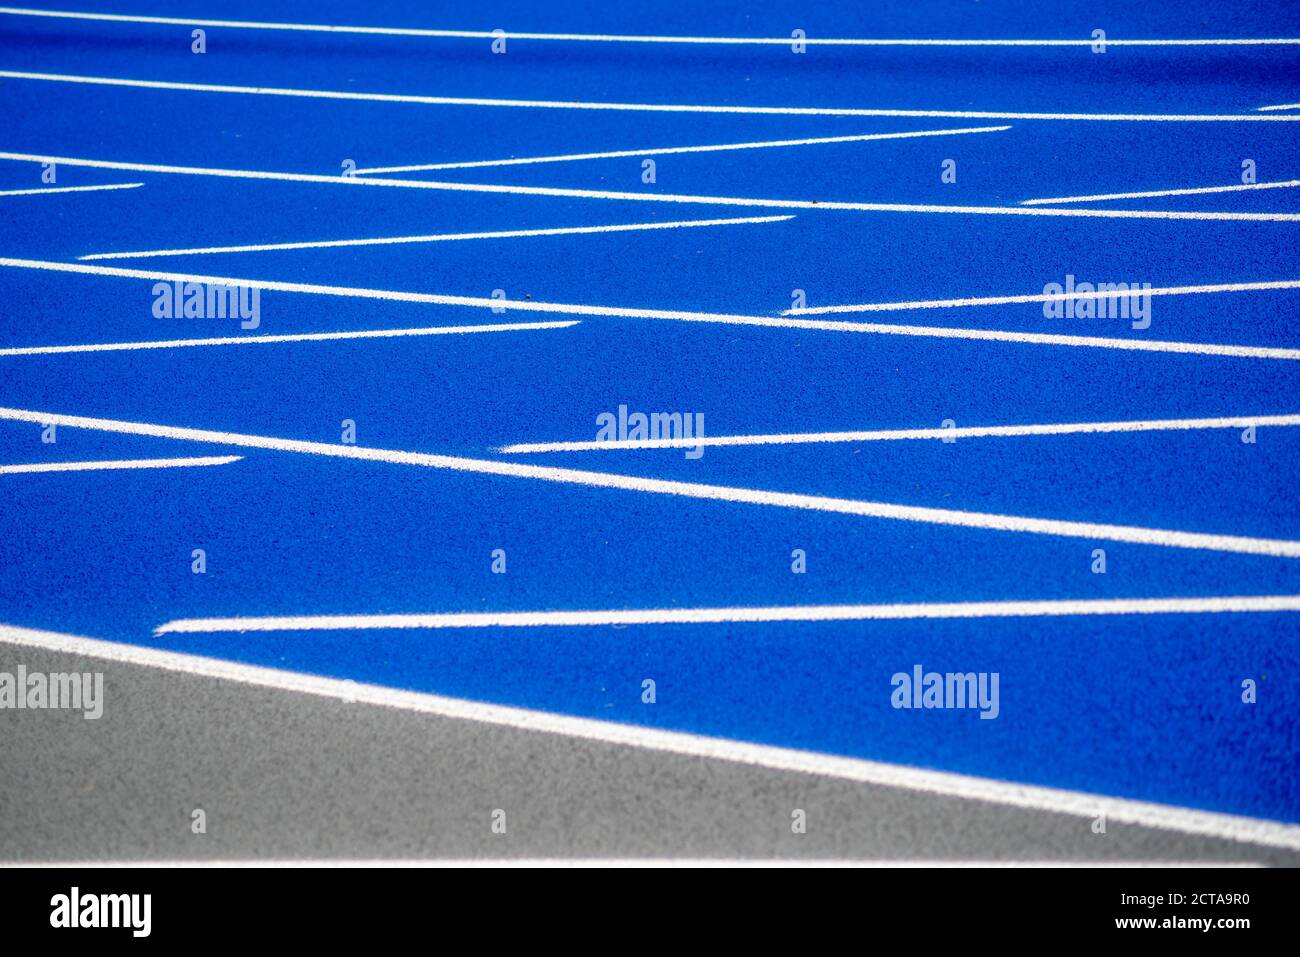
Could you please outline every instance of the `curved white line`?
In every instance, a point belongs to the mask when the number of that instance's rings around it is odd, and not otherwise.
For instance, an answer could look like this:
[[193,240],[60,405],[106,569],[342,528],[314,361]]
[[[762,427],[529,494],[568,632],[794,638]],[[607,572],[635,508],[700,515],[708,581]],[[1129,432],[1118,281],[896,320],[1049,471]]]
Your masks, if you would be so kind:
[[66,165],[184,175],[198,175],[240,179],[369,187],[408,188],[458,192],[642,202],[769,208],[782,209],[943,214],[1163,220],[1290,222],[1300,221],[1300,213],[1204,212],[1010,206],[972,206],[779,199],[583,189],[341,176],[132,163],[0,152],[0,160],[62,163]]
[[908,440],[954,440],[959,438],[1008,437],[1236,428],[1300,426],[1300,415],[1277,415],[1206,418],[964,427],[769,434],[706,436],[688,439],[683,438],[591,441],[569,441],[513,444],[496,450],[504,454],[643,449],[688,449],[702,446],[719,447]]
[[738,143],[567,154],[493,160],[443,163],[358,169],[357,175],[373,175],[405,172],[494,167],[602,159],[668,155],[677,154],[834,144],[980,133],[1011,130],[1010,125],[959,129],[903,132]]
[[186,248],[92,254],[78,257],[81,261],[246,252],[253,252],[404,244],[470,240],[544,237],[719,226],[723,225],[760,224],[792,220],[794,215],[772,216],[626,224],[595,226],[437,234],[379,238],[372,238],[196,248]]
[[649,478],[638,476],[436,454],[411,452],[324,443],[0,407],[0,419],[84,429],[404,465],[689,498],[998,531],[1291,558],[1300,558],[1300,541],[1180,531],[966,511]]
[[1019,205],[1026,206],[1106,201],[1122,199],[1147,198],[1199,195],[1295,187],[1300,186],[1300,180],[1291,180],[1260,183],[1194,188],[1184,188],[1152,191],[1102,194],[1034,199],[1022,201]]
[[[322,285],[165,272],[61,262],[0,258],[0,267],[7,267],[161,281],[206,283],[296,293],[559,314],[712,323],[747,326],[971,340],[1245,358],[1300,361],[1300,349],[1081,336],[1047,333],[854,322],[833,320],[727,314],[502,299]],[[873,305],[869,310],[918,308],[912,303]],[[29,354],[31,349],[60,350],[68,347],[28,347],[11,354]],[[314,335],[341,338],[362,334],[328,333]],[[830,307],[847,311],[863,310],[867,307]],[[184,344],[193,340],[180,340],[165,345]],[[250,341],[241,337],[230,344]],[[75,351],[98,351],[89,347]],[[1013,302],[1024,297],[1010,297]]]
[[[0,7],[0,14],[24,16],[109,22],[365,35],[467,39],[491,39],[503,34],[510,39],[546,41],[725,45],[768,45],[791,46],[794,37],[731,37],[558,33],[493,30],[467,30],[336,25],[169,17],[43,10],[30,8]],[[808,38],[798,41],[809,45],[839,46],[1092,47],[1097,41],[1090,39],[998,39],[854,38]],[[1107,46],[1218,46],[1299,45],[1300,38],[1163,38],[1159,39],[1106,39]]]
[[182,619],[167,622],[155,629],[155,635],[303,631],[526,627],[588,627],[626,625],[920,620],[1178,614],[1300,612],[1300,595],[1178,598],[1094,599],[802,606],[631,609],[556,611],[270,616]]
[[576,321],[508,323],[496,324],[315,333],[141,341],[131,342],[4,348],[0,350],[0,357],[11,356],[45,355],[215,346],[302,342],[440,335],[450,335],[557,329],[572,327],[580,323]]
[[1146,122],[1300,122],[1300,116],[1247,114],[1125,114],[1049,113],[813,107],[776,107],[729,105],[664,104],[580,101],[560,101],[391,94],[211,84],[0,70],[0,78],[19,79],[160,90],[315,98],[321,99],[434,105],[718,114],[944,118],[1005,120],[1125,121]]
[[1003,296],[884,302],[796,308],[783,311],[782,315],[792,316],[955,308],[960,307],[1135,298],[1149,296],[1162,296],[1291,290],[1300,289],[1300,280],[1272,280],[1258,282],[1228,283],[1134,289],[1011,295]]
[[41,195],[129,189],[141,187],[144,183],[127,183],[123,184],[111,184],[68,187],[52,187],[6,190],[0,190],[0,196],[18,196]]
[[215,457],[165,458],[126,460],[82,461],[36,463],[12,465],[0,465],[0,474],[22,474],[56,472],[193,467],[211,466],[229,464],[241,460],[242,456],[220,456]]

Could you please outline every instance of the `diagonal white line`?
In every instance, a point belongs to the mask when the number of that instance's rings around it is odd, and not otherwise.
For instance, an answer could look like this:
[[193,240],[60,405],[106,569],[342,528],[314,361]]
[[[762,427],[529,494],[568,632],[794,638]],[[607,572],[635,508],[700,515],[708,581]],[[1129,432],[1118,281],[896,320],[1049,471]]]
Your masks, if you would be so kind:
[[21,196],[55,194],[129,189],[141,187],[144,183],[126,183],[124,184],[111,184],[68,187],[50,187],[26,189],[6,190],[0,191],[0,196]]
[[1300,110],[1300,103],[1290,104],[1274,105],[1259,107],[1258,110],[1263,112],[1274,111]]
[[[304,32],[432,38],[487,39],[501,35],[504,31],[467,30],[339,25],[185,18],[46,10],[0,6],[0,14],[75,20]],[[766,45],[791,46],[793,37],[728,37],[520,32],[511,31],[505,34],[511,39],[546,41],[719,45]],[[1091,47],[1098,41],[1091,39],[1024,39],[820,38],[812,37],[800,41],[809,45],[844,46],[919,46],[996,47]],[[1259,46],[1300,44],[1300,38],[1202,38],[1180,39],[1159,38],[1155,39],[1107,39],[1107,46]]]
[[[1097,337],[995,330],[903,325],[782,317],[758,316],[513,300],[322,285],[165,272],[61,262],[0,258],[0,266],[69,273],[175,282],[194,282],[296,293],[561,314],[712,323],[764,327],[957,339],[1246,358],[1300,360],[1300,349]],[[828,307],[835,311],[870,311],[911,309],[929,305],[924,303],[896,303],[857,307]],[[1292,288],[1300,283],[1259,284],[1268,288]],[[1038,301],[1040,297],[1002,297],[1010,301]],[[937,305],[966,305],[973,301],[954,300]],[[44,349],[63,349],[67,347],[36,347]]]
[[329,184],[362,187],[407,188],[457,192],[643,202],[784,209],[1015,216],[1202,221],[1300,222],[1300,213],[1244,212],[1205,212],[1011,206],[969,206],[802,200],[617,191],[360,177],[144,164],[0,152],[0,160],[62,163],[66,165],[184,175],[196,175],[270,181]]
[[959,129],[901,132],[722,144],[581,153],[480,161],[458,162],[357,169],[357,175],[369,175],[406,172],[507,166],[600,159],[633,157],[816,145],[980,133],[1010,130],[1010,125]]
[[721,114],[944,118],[994,120],[1109,121],[1132,122],[1297,122],[1300,116],[1280,115],[1261,115],[1259,111],[1243,114],[1146,114],[1044,113],[982,111],[879,109],[820,107],[784,107],[537,100],[432,96],[226,85],[0,70],[0,78],[70,83],[142,89],[291,97],[370,102],[489,107]]
[[173,620],[158,627],[154,634],[249,632],[521,627],[586,627],[620,625],[754,623],[889,620],[922,620],[1121,615],[1300,612],[1300,595],[1138,599],[1097,599],[808,606],[633,609],[464,613],[373,614],[369,615],[248,616]]
[[1285,426],[1300,426],[1300,415],[1277,415],[1206,418],[964,427],[741,435],[705,436],[697,438],[676,438],[575,441],[512,444],[497,450],[504,454],[643,449],[688,449],[703,446],[716,447],[907,440],[954,440],[958,438],[1007,437],[1159,431]]
[[0,408],[0,419],[181,440],[406,465],[664,495],[981,529],[1281,557],[1300,557],[1300,541],[1200,533],[953,510],[667,480],[627,475],[453,456],[342,445],[7,408]]
[[1185,188],[1150,191],[1043,198],[1022,201],[1020,205],[1027,206],[1117,200],[1122,199],[1167,197],[1210,194],[1295,187],[1300,186],[1300,180],[1291,180],[1260,183],[1194,188]]
[[520,230],[434,234],[394,237],[227,246],[199,248],[186,248],[92,254],[78,257],[81,261],[224,253],[272,251],[471,240],[560,236],[748,224],[759,224],[792,220],[794,215],[714,219]]
[[507,323],[463,326],[448,326],[316,333],[186,339],[28,347],[0,348],[0,357],[176,348],[338,340],[483,333],[541,330],[567,328],[580,324],[576,321]]
[[227,464],[242,460],[240,456],[221,456],[217,457],[166,458],[127,460],[83,461],[38,463],[11,465],[0,465],[0,474],[21,474],[55,472],[166,468],[210,466]]
[[886,302],[798,308],[786,310],[781,314],[790,316],[891,311],[1052,302],[1062,301],[1124,299],[1139,296],[1158,296],[1289,290],[1300,289],[1300,279],[1255,282],[1209,284],[1141,289],[1078,291],[1052,293],[894,302]]
[[1090,819],[1102,814],[1114,822],[1263,846],[1300,850],[1300,825],[1215,812],[894,764],[591,719],[402,690],[64,634],[0,625],[0,642],[249,685],[322,697],[589,741],[910,790],[935,795]]

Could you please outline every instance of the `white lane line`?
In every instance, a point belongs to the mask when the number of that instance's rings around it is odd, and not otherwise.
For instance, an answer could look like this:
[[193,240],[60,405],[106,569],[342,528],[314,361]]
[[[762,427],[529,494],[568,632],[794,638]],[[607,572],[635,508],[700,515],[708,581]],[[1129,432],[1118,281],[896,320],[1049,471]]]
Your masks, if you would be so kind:
[[0,152],[0,160],[62,163],[66,165],[184,175],[196,175],[255,180],[437,190],[458,192],[624,201],[750,207],[783,209],[987,215],[1170,220],[1300,222],[1300,213],[1207,212],[1006,206],[969,206],[802,200],[658,193],[646,193],[584,189],[359,177],[129,163],[18,153]]
[[[492,39],[503,31],[495,31],[337,25],[185,18],[46,10],[28,8],[0,7],[0,14],[63,19],[223,28],[431,38]],[[728,37],[521,32],[509,31],[504,34],[511,39],[547,41],[724,45],[760,45],[791,46],[792,37]],[[890,38],[810,38],[800,41],[810,45],[840,46],[1063,47],[1092,47],[1097,41],[1090,39],[968,39]],[[1143,47],[1299,45],[1300,38],[1216,38],[1160,39],[1107,39],[1106,45]]]
[[658,222],[594,226],[482,232],[433,234],[411,236],[228,246],[200,248],[186,248],[92,254],[78,257],[81,261],[224,253],[273,251],[471,240],[560,236],[748,224],[759,224],[792,220],[794,215]]
[[1300,110],[1300,103],[1294,104],[1272,105],[1269,106],[1259,107],[1258,110],[1263,112],[1272,111],[1277,111]]
[[717,447],[908,440],[914,440],[1112,433],[1260,427],[1300,426],[1300,415],[1274,415],[1207,418],[1016,425],[855,431],[707,436],[696,439],[669,438],[665,439],[588,441],[570,441],[513,444],[496,450],[504,454],[643,449],[685,449],[703,446]]
[[1049,205],[1140,198],[1151,198],[1210,194],[1295,187],[1300,186],[1300,180],[1291,180],[1260,183],[1136,192],[1117,193],[1031,199],[1020,202],[1022,206]]
[[1297,122],[1300,116],[1282,115],[1261,115],[1259,111],[1243,114],[1141,114],[1043,113],[982,111],[878,109],[822,107],[785,107],[538,100],[437,96],[226,85],[0,70],[0,78],[177,91],[219,93],[430,105],[718,114],[939,118],[1009,120],[1177,122]]
[[[591,316],[712,323],[764,327],[973,340],[1248,358],[1300,360],[1300,349],[1080,336],[995,330],[917,326],[799,318],[742,315],[513,300],[322,285],[165,272],[62,262],[0,258],[0,267],[7,267],[159,281],[241,286],[273,291],[469,307],[504,308],[517,311]],[[861,307],[830,307],[844,311],[882,311],[880,303],[866,310]],[[918,308],[916,303],[898,303],[892,309]],[[65,351],[68,347],[35,347]],[[248,337],[238,337],[237,342],[250,341]],[[345,334],[328,333],[334,338]],[[951,301],[961,306],[966,301]]]
[[1300,541],[1222,535],[953,510],[667,480],[628,475],[444,455],[352,446],[7,408],[0,408],[0,419],[181,440],[422,467],[673,496],[980,529],[1280,557],[1300,557]]
[[632,609],[467,613],[441,613],[203,618],[173,620],[156,628],[154,634],[355,630],[520,627],[585,627],[618,625],[713,624],[885,620],[964,619],[1116,615],[1187,614],[1300,611],[1300,595],[1186,598],[1102,599],[801,606]]
[[794,139],[696,146],[658,148],[541,156],[493,160],[428,164],[357,169],[357,175],[372,175],[405,172],[508,166],[601,159],[633,157],[817,145],[981,133],[1011,130],[1010,125],[958,129],[885,133],[801,139]]
[[1068,790],[793,749],[478,702],[280,670],[193,655],[0,624],[0,642],[32,648],[333,699],[615,745],[818,776],[1087,819],[1105,814],[1109,821],[1261,846],[1300,849],[1300,825]]
[[123,184],[115,184],[93,185],[70,187],[52,187],[25,189],[7,190],[0,191],[0,197],[7,196],[24,196],[63,193],[88,192],[138,188],[144,185],[143,183],[127,183]]
[[[1245,358],[1300,360],[1300,349],[1081,336],[996,330],[902,325],[830,320],[695,312],[473,297],[175,273],[62,262],[0,258],[0,266],[145,280],[240,286],[275,291],[445,305],[588,316],[697,322],[763,327],[985,341]],[[915,302],[854,307],[827,307],[839,311],[877,311],[919,308]],[[964,300],[952,300],[941,304],[972,304]],[[36,347],[45,350],[65,350],[69,347]],[[1288,288],[1292,286],[1269,283],[1268,288]],[[237,342],[250,342],[248,337],[238,337]],[[1018,302],[1025,297],[1004,297]],[[1039,297],[1028,297],[1027,301],[1038,301]],[[97,351],[78,347],[76,351]],[[337,337],[345,334],[319,334]]]
[[451,326],[316,333],[142,341],[130,342],[4,348],[0,350],[0,357],[119,351],[255,344],[322,341],[438,335],[448,335],[560,329],[579,325],[579,320],[567,321],[526,322],[460,326]]
[[232,463],[241,460],[242,456],[218,456],[211,457],[169,458],[124,460],[55,462],[12,465],[0,465],[0,474],[21,474],[55,472],[132,469],[144,469],[213,466]]
[[1300,289],[1300,279],[1255,282],[1210,284],[1154,288],[1138,290],[1108,290],[1084,292],[1073,291],[1069,292],[894,302],[887,302],[796,308],[783,311],[781,315],[792,316],[950,308],[978,306],[1131,298],[1135,295],[1158,296],[1289,290]]

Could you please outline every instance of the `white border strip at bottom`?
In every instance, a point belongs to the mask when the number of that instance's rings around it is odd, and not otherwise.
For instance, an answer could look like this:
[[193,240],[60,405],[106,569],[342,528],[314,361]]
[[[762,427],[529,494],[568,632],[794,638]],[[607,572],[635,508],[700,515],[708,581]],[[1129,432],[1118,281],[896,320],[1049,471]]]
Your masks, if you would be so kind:
[[1255,845],[1300,850],[1300,825],[1033,785],[1025,785],[966,775],[725,739],[483,703],[268,668],[120,643],[0,624],[0,643],[58,652],[342,700],[593,741],[813,775],[1090,819],[1105,814],[1109,821]]
[[1018,861],[1013,860],[839,859],[759,858],[666,858],[598,858],[340,859],[261,859],[85,861],[30,861],[0,862],[0,868],[241,868],[366,868],[727,868],[1133,868],[1254,868],[1264,866],[1253,862],[1126,860],[1107,861],[1051,860]]

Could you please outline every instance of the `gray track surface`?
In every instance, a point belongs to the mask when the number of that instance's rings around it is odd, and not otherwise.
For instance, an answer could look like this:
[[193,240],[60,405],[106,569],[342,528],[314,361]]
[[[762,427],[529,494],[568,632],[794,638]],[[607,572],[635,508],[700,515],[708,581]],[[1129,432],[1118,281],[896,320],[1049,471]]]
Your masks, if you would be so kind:
[[[70,712],[0,710],[0,861],[562,858],[615,858],[1077,861],[1220,861],[1300,865],[1299,853],[1110,822],[1105,835],[1094,835],[1086,819],[952,798],[437,717],[34,649],[0,645],[0,670],[104,672],[106,707],[98,722]],[[191,811],[199,807],[207,813],[207,834],[191,833]],[[791,834],[791,811],[807,811],[807,834]],[[491,814],[505,809],[507,834],[492,834]]]

